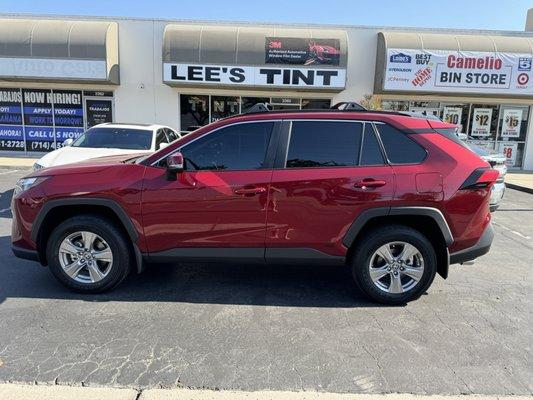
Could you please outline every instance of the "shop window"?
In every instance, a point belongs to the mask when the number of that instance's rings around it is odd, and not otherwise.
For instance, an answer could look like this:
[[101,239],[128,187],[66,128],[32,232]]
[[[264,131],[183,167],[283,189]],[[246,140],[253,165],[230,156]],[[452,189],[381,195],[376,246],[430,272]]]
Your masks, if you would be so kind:
[[180,124],[182,132],[187,133],[195,130],[202,126],[209,124],[209,96],[193,95],[180,95]]
[[311,109],[316,110],[329,109],[331,106],[331,101],[328,99],[302,99],[301,104],[301,108],[304,109]]
[[495,140],[498,122],[498,105],[476,104],[471,105],[468,136],[472,139],[488,141]]
[[242,97],[241,100],[241,113],[245,113],[252,107],[256,104],[259,103],[270,103],[270,98],[258,97]]
[[272,98],[270,103],[273,109],[276,110],[296,110],[300,109],[300,102],[301,102],[299,98]]
[[382,109],[388,111],[408,111],[409,109],[409,105],[408,101],[399,101],[387,100],[383,100],[382,103]]
[[515,168],[522,167],[526,139],[529,114],[529,107],[516,105],[501,105],[498,122],[498,142],[497,149],[506,156],[508,166]]
[[239,114],[240,110],[240,104],[239,97],[225,96],[211,96],[211,100],[210,104],[211,108],[211,122],[234,115]]
[[441,106],[440,118],[445,122],[452,124],[457,125],[458,129],[458,133],[466,133],[467,128],[468,124],[469,110],[469,104],[446,103],[442,103]]

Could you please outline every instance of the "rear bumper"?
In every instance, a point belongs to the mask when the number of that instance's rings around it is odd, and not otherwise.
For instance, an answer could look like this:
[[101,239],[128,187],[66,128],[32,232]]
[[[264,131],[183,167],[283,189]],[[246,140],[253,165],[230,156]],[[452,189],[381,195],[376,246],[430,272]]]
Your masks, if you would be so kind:
[[11,248],[14,255],[19,258],[34,261],[39,261],[39,256],[37,251],[35,250],[31,250],[20,247],[13,245],[12,244]]
[[455,264],[462,263],[473,260],[487,253],[490,249],[493,239],[494,235],[494,231],[490,223],[485,230],[483,234],[475,245],[471,247],[451,254],[450,257],[450,264]]

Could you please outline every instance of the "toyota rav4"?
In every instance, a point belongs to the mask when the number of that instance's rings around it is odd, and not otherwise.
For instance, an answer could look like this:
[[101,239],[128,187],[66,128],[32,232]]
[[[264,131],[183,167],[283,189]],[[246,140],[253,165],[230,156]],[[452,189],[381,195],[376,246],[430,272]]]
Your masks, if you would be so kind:
[[437,273],[446,279],[450,265],[472,260],[488,252],[493,238],[489,208],[491,188],[499,173],[463,145],[454,132],[455,127],[439,121],[397,113],[331,110],[327,111],[258,112],[234,116],[205,126],[149,156],[114,156],[36,171],[18,181],[13,198],[12,248],[15,255],[47,265],[58,280],[70,289],[86,293],[103,292],[116,286],[132,271],[140,272],[147,262],[241,262],[253,264],[327,264],[345,266],[362,292],[377,302],[399,304],[417,298],[428,289]]

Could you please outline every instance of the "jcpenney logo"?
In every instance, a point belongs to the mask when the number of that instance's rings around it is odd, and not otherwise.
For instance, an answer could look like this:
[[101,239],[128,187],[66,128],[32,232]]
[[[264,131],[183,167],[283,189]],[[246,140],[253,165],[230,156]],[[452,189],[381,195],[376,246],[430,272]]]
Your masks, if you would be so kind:
[[314,89],[319,88],[336,88],[341,89],[345,87],[346,73],[345,69],[291,68],[282,68],[255,66],[236,66],[214,65],[181,64],[164,63],[163,79],[167,83],[178,83],[205,85],[230,85],[253,86],[284,87],[293,87]]

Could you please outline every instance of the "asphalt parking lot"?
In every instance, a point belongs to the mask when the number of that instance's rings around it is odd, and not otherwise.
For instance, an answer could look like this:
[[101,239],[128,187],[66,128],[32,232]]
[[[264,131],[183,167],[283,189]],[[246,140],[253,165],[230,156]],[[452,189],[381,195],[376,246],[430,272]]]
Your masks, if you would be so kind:
[[48,270],[32,262],[15,259],[10,250],[10,199],[14,183],[25,171],[0,170],[0,381],[98,386],[105,385],[136,387],[185,387],[219,389],[316,390],[334,392],[396,392],[442,394],[474,393],[483,394],[533,394],[533,195],[508,189],[504,203],[494,217],[496,236],[491,253],[469,266],[453,266],[448,280],[437,279],[426,295],[404,307],[381,307],[365,301],[341,269],[287,266],[266,269],[248,266],[199,265],[195,264],[153,267],[141,275],[131,276],[113,292],[97,296],[82,296],[68,292],[54,280]]

